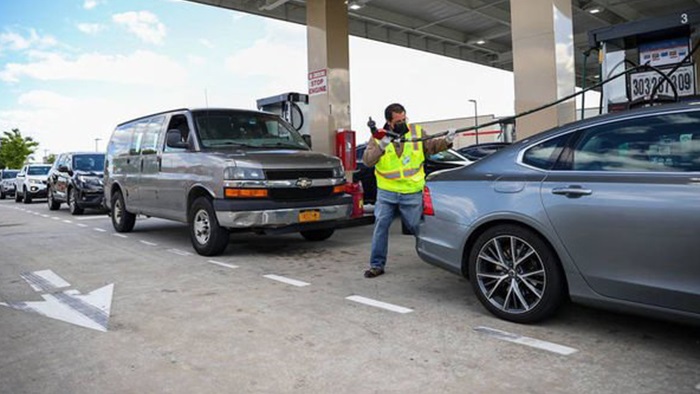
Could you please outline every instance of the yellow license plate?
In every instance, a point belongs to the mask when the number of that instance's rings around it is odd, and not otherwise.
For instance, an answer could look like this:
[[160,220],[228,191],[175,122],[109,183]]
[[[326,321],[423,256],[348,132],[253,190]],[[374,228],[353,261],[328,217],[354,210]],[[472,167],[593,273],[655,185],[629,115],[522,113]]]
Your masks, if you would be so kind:
[[319,221],[321,216],[319,210],[311,210],[307,211],[303,211],[299,213],[299,222],[310,222]]

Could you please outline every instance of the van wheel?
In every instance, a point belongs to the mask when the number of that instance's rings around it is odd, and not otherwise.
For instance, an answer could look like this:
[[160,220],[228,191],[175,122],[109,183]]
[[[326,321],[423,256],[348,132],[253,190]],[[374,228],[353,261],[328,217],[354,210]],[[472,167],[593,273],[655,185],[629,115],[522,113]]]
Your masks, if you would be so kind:
[[29,204],[32,202],[32,198],[30,194],[27,191],[25,187],[23,190],[23,203],[25,204]]
[[61,204],[57,201],[55,201],[52,189],[50,187],[47,194],[47,202],[49,210],[54,211],[59,209]]
[[190,215],[189,219],[190,229],[190,235],[193,246],[197,253],[204,256],[213,256],[221,254],[225,250],[228,245],[229,239],[229,231],[222,227],[220,227],[214,210],[211,201],[205,197],[200,197],[195,200],[190,209]]
[[135,223],[136,215],[127,211],[121,191],[116,191],[112,197],[111,204],[111,217],[113,226],[116,231],[121,233],[133,231]]
[[313,230],[301,231],[300,234],[308,241],[316,242],[325,240],[331,237],[334,233],[335,229],[322,229],[318,230]]
[[77,193],[73,187],[69,191],[68,196],[68,203],[71,215],[80,215],[84,212],[83,208],[79,207],[77,200]]

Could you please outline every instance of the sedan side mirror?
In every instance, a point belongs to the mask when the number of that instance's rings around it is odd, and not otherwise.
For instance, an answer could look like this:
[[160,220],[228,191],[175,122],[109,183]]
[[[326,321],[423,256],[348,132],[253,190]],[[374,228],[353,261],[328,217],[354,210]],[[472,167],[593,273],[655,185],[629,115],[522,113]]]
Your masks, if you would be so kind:
[[68,167],[65,165],[59,165],[58,167],[58,171],[61,172],[69,172]]
[[19,174],[15,177],[19,178],[23,178],[26,176],[23,174]]
[[188,149],[190,144],[186,141],[182,141],[181,131],[177,129],[172,129],[167,131],[166,138],[166,145],[171,148]]

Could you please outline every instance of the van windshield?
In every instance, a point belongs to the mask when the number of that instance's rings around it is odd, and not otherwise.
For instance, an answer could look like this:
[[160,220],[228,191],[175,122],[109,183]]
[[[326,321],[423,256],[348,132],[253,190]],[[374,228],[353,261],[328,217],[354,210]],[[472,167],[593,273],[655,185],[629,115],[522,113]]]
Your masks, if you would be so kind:
[[104,171],[104,164],[105,158],[103,154],[93,154],[89,155],[75,155],[73,158],[73,162],[72,166],[75,171],[96,172],[100,172]]
[[228,110],[203,110],[194,113],[194,118],[201,143],[204,148],[238,148],[242,147],[257,148],[282,148],[304,150],[309,149],[299,133],[277,116],[259,113]]

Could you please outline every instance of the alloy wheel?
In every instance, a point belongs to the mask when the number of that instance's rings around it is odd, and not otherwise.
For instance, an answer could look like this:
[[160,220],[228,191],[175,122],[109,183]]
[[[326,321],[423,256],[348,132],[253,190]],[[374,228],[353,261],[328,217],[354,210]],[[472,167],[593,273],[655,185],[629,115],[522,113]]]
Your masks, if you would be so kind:
[[511,235],[501,235],[493,238],[486,242],[479,252],[476,265],[476,277],[479,289],[492,305],[502,311],[512,314],[526,313],[536,307],[542,299],[547,285],[547,278],[542,259],[534,248],[528,243],[522,239]]

